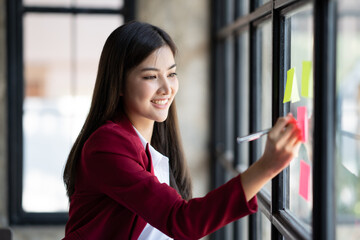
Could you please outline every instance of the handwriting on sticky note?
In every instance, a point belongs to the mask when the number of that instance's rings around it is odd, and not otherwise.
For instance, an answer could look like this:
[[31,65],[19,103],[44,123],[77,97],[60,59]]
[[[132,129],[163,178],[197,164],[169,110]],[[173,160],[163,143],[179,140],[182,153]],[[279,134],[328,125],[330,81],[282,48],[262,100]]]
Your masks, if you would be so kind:
[[300,160],[300,172],[299,191],[299,195],[303,197],[305,200],[309,201],[309,191],[310,173],[310,166],[304,160]]
[[285,88],[285,92],[283,102],[284,103],[291,101],[293,103],[301,100],[299,96],[297,82],[295,72],[295,68],[292,68],[287,71],[287,79]]
[[303,97],[312,98],[313,96],[313,83],[312,66],[312,62],[310,61],[303,61],[302,65],[302,69],[301,88],[301,94]]
[[297,119],[298,125],[302,133],[302,142],[306,142],[308,138],[308,123],[307,110],[306,106],[301,106],[297,108]]

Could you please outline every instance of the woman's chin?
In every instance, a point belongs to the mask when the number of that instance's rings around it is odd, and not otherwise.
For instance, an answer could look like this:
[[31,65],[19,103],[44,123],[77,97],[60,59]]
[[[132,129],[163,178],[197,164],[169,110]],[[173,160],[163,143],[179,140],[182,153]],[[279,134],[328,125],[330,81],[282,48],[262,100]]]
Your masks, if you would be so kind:
[[159,123],[164,122],[167,118],[169,116],[165,115],[167,116],[158,117],[157,119],[154,120]]

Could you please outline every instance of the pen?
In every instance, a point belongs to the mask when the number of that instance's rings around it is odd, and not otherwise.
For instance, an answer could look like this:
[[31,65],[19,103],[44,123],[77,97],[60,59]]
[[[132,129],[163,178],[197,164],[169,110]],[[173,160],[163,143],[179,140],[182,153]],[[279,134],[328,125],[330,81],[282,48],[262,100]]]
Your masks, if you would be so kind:
[[237,137],[237,143],[239,143],[247,141],[252,141],[258,139],[262,136],[268,133],[271,129],[271,128],[264,130],[245,136],[241,137]]

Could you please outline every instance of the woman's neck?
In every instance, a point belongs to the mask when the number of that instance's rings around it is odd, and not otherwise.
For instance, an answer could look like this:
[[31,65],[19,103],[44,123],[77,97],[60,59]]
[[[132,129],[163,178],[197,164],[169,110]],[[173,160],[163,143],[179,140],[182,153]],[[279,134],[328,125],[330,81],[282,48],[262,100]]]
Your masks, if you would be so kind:
[[132,121],[132,119],[129,119],[132,124],[140,134],[144,137],[147,142],[151,143],[151,141],[154,125],[154,121],[152,120],[147,119],[144,121]]
[[152,134],[153,132],[153,128],[154,124],[152,124],[151,127],[146,127],[138,126],[134,125],[134,126],[137,130],[145,139],[148,143],[151,143]]

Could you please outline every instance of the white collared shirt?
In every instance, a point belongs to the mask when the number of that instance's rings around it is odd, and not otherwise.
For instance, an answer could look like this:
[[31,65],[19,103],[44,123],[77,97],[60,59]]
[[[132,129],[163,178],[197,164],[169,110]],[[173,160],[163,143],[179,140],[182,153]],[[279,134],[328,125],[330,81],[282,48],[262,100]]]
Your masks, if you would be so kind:
[[[154,172],[160,183],[165,183],[169,185],[170,180],[169,173],[169,159],[165,156],[160,153],[156,150],[149,144],[149,150],[151,155]],[[160,231],[149,224],[147,222],[147,224],[140,235],[138,239],[139,240],[170,240],[173,239],[169,237]],[[146,149],[147,142],[145,139],[135,127],[134,128],[140,139],[145,149]]]

